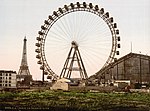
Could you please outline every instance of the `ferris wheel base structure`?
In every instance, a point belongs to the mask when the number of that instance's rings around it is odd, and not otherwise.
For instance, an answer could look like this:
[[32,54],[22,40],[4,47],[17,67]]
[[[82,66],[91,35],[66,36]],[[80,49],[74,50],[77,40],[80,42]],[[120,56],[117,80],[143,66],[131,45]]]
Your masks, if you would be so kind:
[[[67,58],[61,73],[60,76],[60,78],[71,78],[72,71],[79,72],[81,79],[82,80],[88,79],[88,78],[84,65],[79,51],[78,46],[76,42],[77,41],[72,41],[71,45],[72,43],[72,45]],[[74,66],[75,61],[77,64],[77,66]]]
[[[38,64],[40,64],[40,68],[43,72],[43,79],[44,81],[44,76],[47,75],[47,79],[58,80],[56,79],[65,78],[72,78],[74,73],[72,72],[78,72],[80,76],[81,80],[87,80],[90,70],[87,64],[91,62],[87,62],[83,53],[84,51],[86,54],[86,51],[80,50],[83,46],[88,46],[88,48],[86,49],[94,50],[93,46],[96,46],[96,40],[100,41],[100,38],[93,40],[92,36],[88,37],[89,41],[95,41],[92,44],[92,47],[90,47],[84,43],[84,45],[79,44],[86,40],[86,37],[81,37],[81,35],[87,36],[91,34],[87,31],[95,31],[94,34],[97,30],[97,34],[101,33],[98,27],[99,26],[104,24],[100,24],[96,23],[95,22],[95,27],[90,25],[86,22],[88,15],[85,14],[90,13],[92,14],[90,16],[98,17],[96,19],[89,21],[92,24],[94,24],[93,21],[97,20],[97,22],[99,22],[99,18],[107,25],[106,29],[108,29],[107,33],[97,37],[103,37],[101,40],[105,39],[109,41],[109,39],[112,41],[110,42],[104,41],[104,43],[106,42],[106,45],[104,44],[101,45],[106,47],[103,48],[105,49],[99,48],[101,52],[106,52],[106,50],[107,46],[111,47],[107,49],[109,53],[107,54],[99,54],[99,51],[96,56],[104,55],[108,56],[106,60],[104,60],[105,62],[101,67],[97,67],[100,68],[92,74],[98,73],[105,67],[113,62],[115,58],[115,55],[119,55],[119,50],[116,50],[121,47],[119,42],[120,42],[119,30],[117,29],[117,25],[118,24],[114,23],[114,20],[112,16],[111,18],[109,12],[105,12],[103,8],[99,8],[99,6],[98,5],[94,5],[91,3],[87,4],[86,2],[80,3],[78,2],[74,4],[70,2],[70,5],[64,5],[63,9],[59,7],[57,11],[53,11],[53,14],[48,16],[48,19],[44,21],[44,25],[41,26],[41,31],[38,32],[39,36],[35,39],[37,39],[37,43],[35,44],[37,48],[34,52],[37,52],[36,58],[38,59]],[[45,49],[46,43],[50,42],[50,46],[51,45],[55,44],[57,38],[58,39],[62,34],[67,34],[60,39],[65,41],[61,41],[58,43],[62,44],[67,42],[66,41],[71,42],[66,44],[65,45],[70,44],[71,44],[70,52],[68,49],[69,54],[62,68],[61,66],[61,71],[56,73],[53,69],[51,65],[48,63],[53,61],[52,60],[56,57],[50,59],[49,62],[46,53],[48,51]],[[75,18],[74,22],[70,21],[71,22],[66,22],[70,20],[69,15],[72,15],[75,14]],[[84,25],[79,24],[83,22],[85,22],[85,26],[88,24],[89,26],[90,27],[86,27],[86,30],[82,30]],[[77,18],[77,16],[82,17],[80,16],[85,16],[85,20],[83,20],[79,18]],[[82,15],[78,14],[82,12],[87,12]],[[68,34],[72,35],[67,38],[64,37],[69,35]],[[78,29],[77,34],[74,32]],[[110,38],[103,38],[106,36],[107,37],[109,36]],[[70,26],[66,28],[65,24],[66,25]],[[98,57],[99,59],[103,59],[104,58]],[[83,38],[82,39],[78,41],[79,38]],[[52,41],[46,41],[46,39],[50,40]],[[68,30],[72,32],[68,33]],[[48,38],[48,34],[52,34],[49,36]],[[59,22],[61,25],[58,26]],[[82,20],[78,22],[77,20]],[[94,53],[96,52],[92,53],[90,54],[96,54]],[[52,40],[55,40],[54,43]],[[57,54],[55,53],[50,53],[53,54]],[[78,13],[74,13],[74,12],[78,12]],[[68,17],[67,19],[64,17]],[[63,30],[67,30],[66,32]],[[59,59],[61,58],[57,58],[55,59]],[[58,32],[53,32],[56,31]],[[61,49],[60,52],[62,51]],[[89,58],[92,59],[94,58]]]

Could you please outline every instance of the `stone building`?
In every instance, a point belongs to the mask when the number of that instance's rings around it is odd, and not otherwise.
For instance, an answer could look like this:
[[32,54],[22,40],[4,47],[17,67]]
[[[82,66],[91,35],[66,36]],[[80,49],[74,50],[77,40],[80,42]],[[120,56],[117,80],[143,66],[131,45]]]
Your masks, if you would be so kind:
[[0,70],[0,87],[1,89],[6,88],[16,88],[16,83],[17,85],[16,78],[16,73],[17,75],[16,71],[12,71]]
[[122,57],[117,60],[117,59],[112,63],[106,67],[102,69],[101,70],[100,72],[90,77],[90,78],[94,78],[98,80],[102,83],[109,83],[115,80],[130,80],[132,84],[138,83],[143,84],[150,84],[150,56],[139,54],[134,53],[130,53]]

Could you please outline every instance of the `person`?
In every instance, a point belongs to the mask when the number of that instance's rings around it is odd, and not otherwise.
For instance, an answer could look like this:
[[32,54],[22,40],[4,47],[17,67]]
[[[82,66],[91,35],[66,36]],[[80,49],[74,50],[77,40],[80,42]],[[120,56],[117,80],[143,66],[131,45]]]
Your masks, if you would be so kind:
[[129,85],[128,84],[125,88],[125,92],[130,92],[131,86]]

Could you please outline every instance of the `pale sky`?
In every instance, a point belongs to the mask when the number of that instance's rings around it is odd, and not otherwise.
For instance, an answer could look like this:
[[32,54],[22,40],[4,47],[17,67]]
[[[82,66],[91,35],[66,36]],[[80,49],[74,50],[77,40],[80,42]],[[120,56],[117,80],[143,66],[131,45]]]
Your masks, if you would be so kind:
[[[13,70],[18,72],[21,62],[22,53],[23,45],[23,40],[26,35],[27,39],[27,49],[28,61],[29,69],[34,79],[41,79],[42,75],[37,62],[35,50],[36,37],[38,36],[38,32],[41,26],[48,17],[48,15],[51,15],[53,11],[59,9],[57,8],[62,7],[66,4],[70,4],[70,2],[76,3],[76,0],[0,0],[0,70]],[[135,53],[140,53],[150,55],[150,0],[84,0],[89,3],[90,1],[94,4],[100,5],[98,6],[103,8],[110,13],[110,15],[114,17],[115,21],[118,25],[118,29],[120,30],[121,42],[120,57],[121,57],[131,52],[131,41],[132,43],[132,51]],[[83,0],[79,0],[82,2]]]

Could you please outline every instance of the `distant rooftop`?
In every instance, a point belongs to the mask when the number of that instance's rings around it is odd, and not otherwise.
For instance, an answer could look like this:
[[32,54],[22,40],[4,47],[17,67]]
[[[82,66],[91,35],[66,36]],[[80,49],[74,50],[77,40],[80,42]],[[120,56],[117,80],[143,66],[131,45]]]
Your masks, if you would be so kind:
[[16,71],[8,70],[0,70],[0,73],[16,73]]

